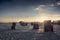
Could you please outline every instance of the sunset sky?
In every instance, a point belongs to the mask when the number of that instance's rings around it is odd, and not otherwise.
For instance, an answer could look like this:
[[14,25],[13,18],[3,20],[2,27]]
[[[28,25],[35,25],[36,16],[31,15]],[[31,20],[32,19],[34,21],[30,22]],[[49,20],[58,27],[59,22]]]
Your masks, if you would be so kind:
[[33,21],[37,21],[42,22],[44,20],[60,20],[60,1],[58,0],[0,0],[0,22],[14,22],[12,21],[17,22],[22,20],[23,21],[29,22]]

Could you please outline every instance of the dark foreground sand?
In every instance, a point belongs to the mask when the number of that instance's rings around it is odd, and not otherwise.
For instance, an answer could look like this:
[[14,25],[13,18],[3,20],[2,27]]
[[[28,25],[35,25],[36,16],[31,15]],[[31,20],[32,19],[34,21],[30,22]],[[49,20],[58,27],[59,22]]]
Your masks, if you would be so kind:
[[[21,24],[17,23],[16,28],[16,30],[14,31],[10,30],[11,26],[12,25],[8,23],[6,24],[7,23],[3,24],[4,23],[0,24],[0,40],[60,40],[60,35],[59,37],[60,33],[59,34],[58,36],[58,31],[59,33],[60,31],[60,25],[54,25],[54,33],[50,32],[40,32],[37,30],[33,30],[33,26],[29,25],[30,26],[23,26],[25,27],[21,26],[19,25]],[[40,25],[40,29],[42,27],[44,27]],[[55,33],[56,31],[57,33],[57,34]],[[56,29],[58,29],[59,27],[59,30]]]
[[0,31],[0,40],[60,40],[60,36],[54,33],[50,32],[46,32],[38,33],[37,30],[31,30],[26,32],[22,32],[19,30],[11,31],[13,30],[2,30],[4,31]]

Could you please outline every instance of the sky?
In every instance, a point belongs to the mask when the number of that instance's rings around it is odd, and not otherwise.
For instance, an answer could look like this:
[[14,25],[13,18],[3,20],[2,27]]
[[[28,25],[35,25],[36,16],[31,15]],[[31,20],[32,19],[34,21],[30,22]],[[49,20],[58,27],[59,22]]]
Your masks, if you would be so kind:
[[0,0],[0,22],[18,22],[22,20],[23,21],[29,22],[34,21],[39,21],[39,22],[47,19],[48,20],[60,20],[60,0]]

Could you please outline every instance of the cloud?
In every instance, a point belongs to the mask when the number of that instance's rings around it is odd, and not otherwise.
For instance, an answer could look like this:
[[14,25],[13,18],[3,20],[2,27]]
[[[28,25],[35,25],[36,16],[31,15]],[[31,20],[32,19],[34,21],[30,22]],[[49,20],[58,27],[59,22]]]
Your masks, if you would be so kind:
[[49,17],[54,15],[58,15],[53,17],[55,17],[59,18],[56,16],[60,15],[60,13],[56,11],[56,9],[54,8],[56,8],[54,4],[49,4],[51,5],[40,5],[35,8],[35,12],[36,10],[38,14],[36,15],[40,16],[44,16],[42,15]]
[[57,5],[60,5],[60,2],[57,2]]
[[34,9],[37,10],[41,10],[45,8],[47,6],[45,5],[40,5],[36,8]]
[[34,10],[42,12],[45,12],[49,10],[50,11],[54,9],[54,4],[49,4],[51,5],[40,5],[34,9]]

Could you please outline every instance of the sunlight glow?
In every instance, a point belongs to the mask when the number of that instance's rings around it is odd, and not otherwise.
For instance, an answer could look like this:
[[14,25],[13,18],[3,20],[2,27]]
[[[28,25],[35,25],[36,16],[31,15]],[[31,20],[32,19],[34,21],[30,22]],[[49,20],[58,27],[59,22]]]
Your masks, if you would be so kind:
[[42,17],[40,18],[40,22],[44,22],[44,21],[49,19]]

